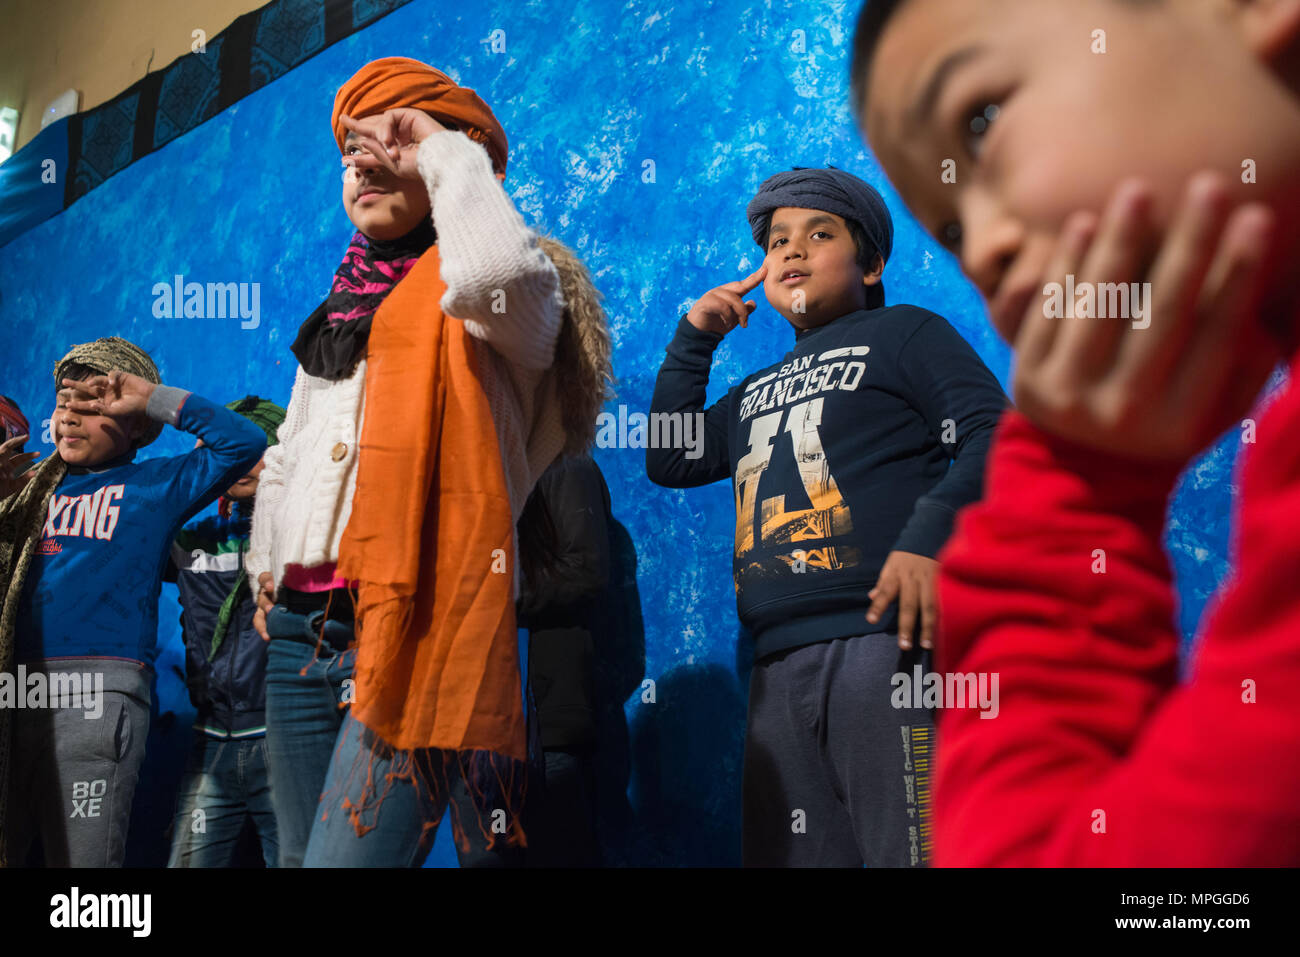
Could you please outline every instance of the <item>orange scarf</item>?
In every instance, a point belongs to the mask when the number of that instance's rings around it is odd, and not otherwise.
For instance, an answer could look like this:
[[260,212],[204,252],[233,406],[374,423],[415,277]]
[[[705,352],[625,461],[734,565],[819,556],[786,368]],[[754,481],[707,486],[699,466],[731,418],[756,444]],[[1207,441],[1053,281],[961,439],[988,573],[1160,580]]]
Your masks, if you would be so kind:
[[341,576],[358,583],[354,716],[397,750],[437,748],[447,752],[485,751],[523,762],[527,758],[513,595],[514,529],[494,421],[479,375],[474,342],[462,323],[444,313],[439,304],[445,290],[436,246],[430,248],[377,309],[369,344],[364,417],[352,514],[341,542],[338,568]]

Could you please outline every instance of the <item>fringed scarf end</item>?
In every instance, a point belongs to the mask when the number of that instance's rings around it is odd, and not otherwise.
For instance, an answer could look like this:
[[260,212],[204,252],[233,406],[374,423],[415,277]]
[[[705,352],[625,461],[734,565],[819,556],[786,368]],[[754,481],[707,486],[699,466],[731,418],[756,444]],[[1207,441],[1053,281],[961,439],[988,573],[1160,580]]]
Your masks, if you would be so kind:
[[[488,851],[528,847],[522,820],[522,811],[527,793],[529,763],[486,749],[394,749],[364,726],[355,725],[362,737],[357,759],[341,786],[345,794],[357,793],[352,785],[358,774],[365,774],[358,799],[344,798],[341,804],[359,838],[377,828],[383,803],[399,781],[415,787],[418,806],[449,811],[456,845],[463,854],[471,850],[471,827],[477,830]],[[450,798],[458,780],[466,786],[475,815],[472,821],[463,820],[460,803]],[[424,822],[422,840],[436,830],[442,814]],[[376,764],[388,766],[377,775]]]

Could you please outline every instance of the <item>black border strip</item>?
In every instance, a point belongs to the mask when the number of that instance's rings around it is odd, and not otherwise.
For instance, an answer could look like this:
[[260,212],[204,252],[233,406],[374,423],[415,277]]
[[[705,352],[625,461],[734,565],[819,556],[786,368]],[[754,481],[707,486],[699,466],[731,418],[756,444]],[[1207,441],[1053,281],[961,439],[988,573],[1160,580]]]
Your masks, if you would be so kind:
[[223,39],[221,52],[219,110],[224,110],[251,92],[250,76],[251,50],[254,32],[261,10],[239,16],[221,35]]
[[[187,69],[186,59],[203,54],[190,53],[151,73],[105,103],[67,119],[68,152],[62,209],[66,208],[126,167],[162,146],[154,146],[161,92],[166,77],[174,71]],[[167,138],[167,142],[195,128],[252,92],[251,68],[258,30],[263,17],[287,0],[275,0],[258,9],[242,15],[207,43],[210,47],[220,40],[219,83],[216,112],[192,110],[190,123]],[[410,2],[410,0],[315,0],[322,11],[325,27],[323,44],[300,61],[297,65]],[[86,133],[87,125],[101,133],[88,143]],[[129,157],[121,161],[126,137],[130,142]],[[127,107],[136,96],[134,116],[128,116]],[[357,6],[363,6],[367,13],[358,16]],[[6,244],[20,233],[3,238]]]

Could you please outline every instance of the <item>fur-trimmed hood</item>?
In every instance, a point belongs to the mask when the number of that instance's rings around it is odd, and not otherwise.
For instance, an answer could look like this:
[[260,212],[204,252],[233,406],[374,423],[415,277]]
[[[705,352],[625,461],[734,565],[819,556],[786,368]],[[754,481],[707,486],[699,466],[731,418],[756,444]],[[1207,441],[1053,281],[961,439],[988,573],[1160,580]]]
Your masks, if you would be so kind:
[[556,387],[566,439],[564,454],[573,455],[589,451],[594,444],[597,418],[607,400],[613,396],[612,385],[611,345],[607,320],[601,304],[602,296],[595,287],[584,264],[571,249],[551,237],[539,236],[539,246],[556,267],[565,306],[551,374],[555,376]]

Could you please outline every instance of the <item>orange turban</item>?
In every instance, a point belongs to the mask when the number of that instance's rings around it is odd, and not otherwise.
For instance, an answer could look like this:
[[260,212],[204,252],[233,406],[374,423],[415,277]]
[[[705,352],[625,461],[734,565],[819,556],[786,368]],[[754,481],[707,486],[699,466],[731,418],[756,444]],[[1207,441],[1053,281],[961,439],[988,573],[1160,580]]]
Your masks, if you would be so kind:
[[441,122],[453,123],[463,132],[486,149],[497,173],[505,173],[508,151],[506,135],[492,111],[472,89],[459,86],[442,72],[413,59],[402,57],[389,57],[373,61],[364,66],[339,89],[333,107],[332,126],[341,151],[348,131],[339,119],[344,113],[356,120],[402,106],[422,110]]

